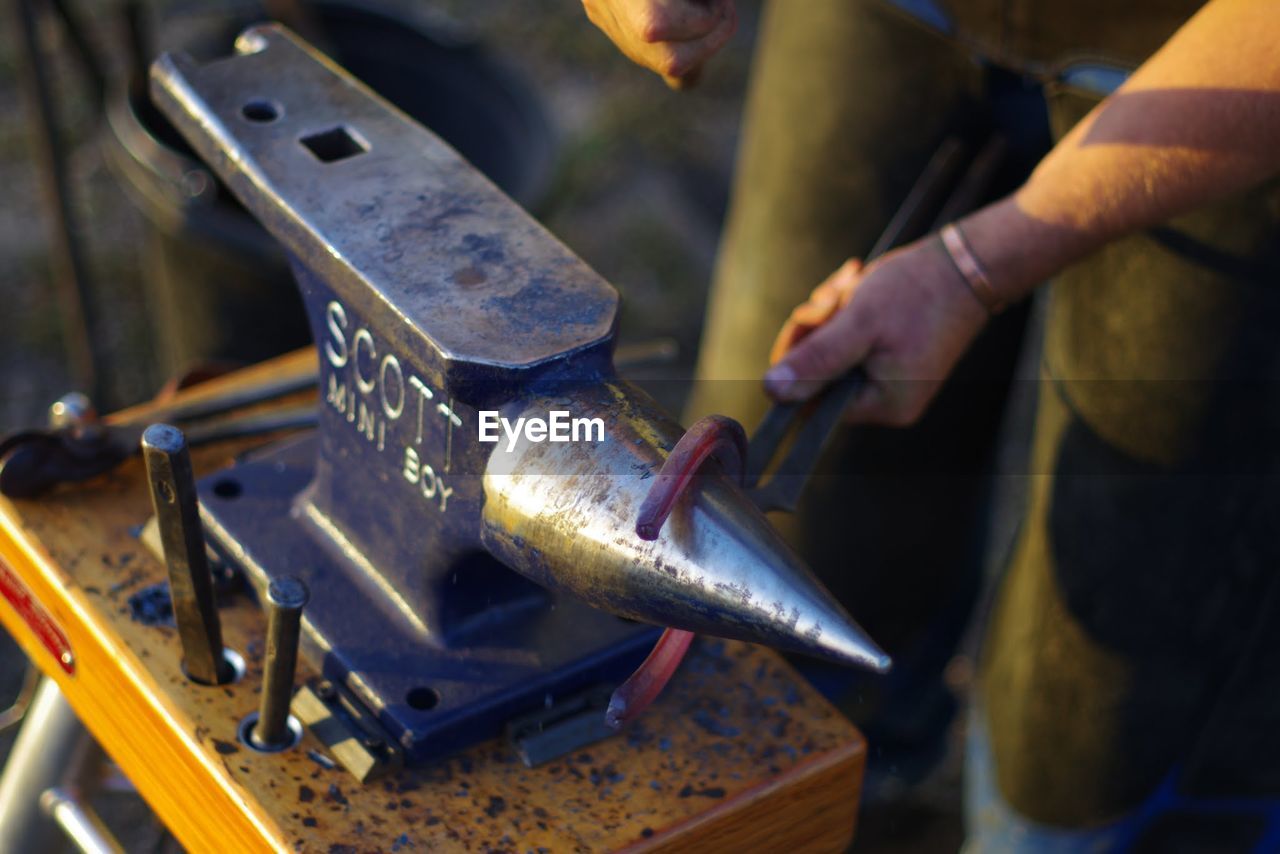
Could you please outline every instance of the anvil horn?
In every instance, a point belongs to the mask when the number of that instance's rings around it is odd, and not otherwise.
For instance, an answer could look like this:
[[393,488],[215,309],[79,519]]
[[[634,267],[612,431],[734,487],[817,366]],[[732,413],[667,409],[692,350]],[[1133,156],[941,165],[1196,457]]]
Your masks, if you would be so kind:
[[657,471],[682,431],[647,396],[631,385],[616,381],[535,400],[524,407],[522,415],[545,417],[550,410],[568,410],[581,417],[599,417],[605,425],[603,441],[558,443],[522,441],[495,449],[484,476],[483,538],[489,550],[511,567],[540,584],[569,592],[594,606],[626,618],[708,634],[745,640],[885,672],[891,661],[833,598],[739,487],[721,474],[709,474],[680,498],[657,539],[646,541],[635,534],[635,521]]

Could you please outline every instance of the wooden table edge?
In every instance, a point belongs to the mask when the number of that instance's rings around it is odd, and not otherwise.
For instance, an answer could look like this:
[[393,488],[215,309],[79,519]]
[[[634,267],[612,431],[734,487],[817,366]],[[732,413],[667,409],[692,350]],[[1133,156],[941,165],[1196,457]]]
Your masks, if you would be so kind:
[[[53,562],[19,527],[12,503],[0,499],[0,560],[21,579],[31,596],[47,611],[70,642],[75,662],[75,673],[68,674],[8,600],[0,610],[0,620],[31,661],[56,683],[86,728],[119,766],[160,819],[185,847],[197,850],[287,850],[285,840],[274,820],[225,774],[219,757],[195,736],[195,724],[164,700],[165,694],[130,648],[112,643],[95,619],[98,608],[86,599],[86,593]],[[135,734],[123,731],[123,721],[137,721],[155,735],[144,750]],[[190,807],[193,796],[202,800],[203,822]]]
[[[865,741],[858,740],[800,763],[779,776],[746,789],[711,809],[672,826],[656,831],[652,837],[620,849],[627,854],[665,850],[696,851],[742,851],[767,842],[777,850],[797,846],[793,850],[845,850],[853,840],[860,793],[860,772],[865,764]],[[826,824],[826,828],[843,828],[838,844],[817,846],[813,845],[832,833],[812,834],[801,828],[791,828],[778,836],[762,840],[759,835],[756,816],[751,826],[752,839],[738,838],[738,824],[743,810],[758,809],[763,803],[778,811],[782,805],[778,799],[769,796],[783,789],[790,799],[806,794],[814,797],[815,810],[828,815],[831,809],[847,809],[848,814]]]

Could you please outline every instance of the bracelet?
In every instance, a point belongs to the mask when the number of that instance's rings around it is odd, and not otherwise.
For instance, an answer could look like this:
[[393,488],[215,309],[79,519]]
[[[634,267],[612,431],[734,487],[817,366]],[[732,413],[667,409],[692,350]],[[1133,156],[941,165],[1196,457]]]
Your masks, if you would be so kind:
[[997,314],[1005,307],[1003,301],[996,292],[985,269],[974,254],[965,237],[953,222],[942,228],[940,235],[945,251],[973,294],[992,316]]

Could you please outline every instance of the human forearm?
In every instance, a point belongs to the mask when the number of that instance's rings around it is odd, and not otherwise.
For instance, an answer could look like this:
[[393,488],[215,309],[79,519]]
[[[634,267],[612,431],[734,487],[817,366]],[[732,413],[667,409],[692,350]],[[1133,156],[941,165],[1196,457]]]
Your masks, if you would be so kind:
[[1215,0],[1190,21],[1121,88],[1074,128],[1043,161],[1019,192],[966,218],[961,227],[1003,296],[1015,298],[1086,254],[1123,235],[1248,188],[1280,171],[1280,10],[1272,0]]

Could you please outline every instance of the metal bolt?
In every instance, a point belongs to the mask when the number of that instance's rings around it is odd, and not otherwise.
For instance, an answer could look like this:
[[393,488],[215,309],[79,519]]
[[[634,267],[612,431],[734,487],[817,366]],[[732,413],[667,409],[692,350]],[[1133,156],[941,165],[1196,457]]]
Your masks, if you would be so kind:
[[250,737],[259,747],[270,749],[287,745],[292,739],[288,724],[290,702],[292,698],[301,627],[301,613],[310,596],[307,587],[300,579],[286,576],[274,579],[269,583],[266,599],[268,618],[267,640],[262,691],[258,718]]
[[98,418],[97,411],[90,399],[84,393],[74,391],[66,394],[51,405],[48,412],[49,427],[56,430],[66,428],[83,427],[96,422]]

